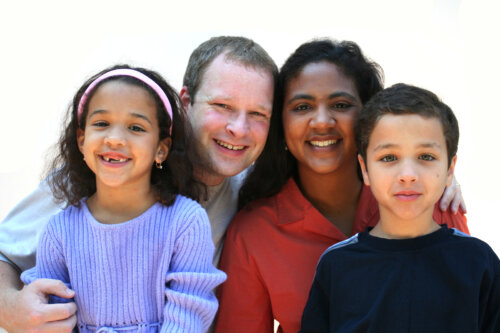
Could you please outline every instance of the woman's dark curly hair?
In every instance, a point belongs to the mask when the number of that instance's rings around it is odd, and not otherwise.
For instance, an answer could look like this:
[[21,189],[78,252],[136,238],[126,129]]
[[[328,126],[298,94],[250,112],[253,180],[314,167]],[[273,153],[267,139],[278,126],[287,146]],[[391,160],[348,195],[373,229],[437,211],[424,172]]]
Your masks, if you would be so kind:
[[282,118],[284,98],[288,83],[299,75],[307,64],[326,61],[336,65],[345,75],[353,80],[362,103],[366,103],[372,96],[383,89],[383,73],[381,67],[376,63],[366,58],[357,44],[350,41],[343,41],[339,42],[328,39],[321,39],[305,43],[298,47],[295,51],[286,61],[280,71],[274,94],[274,100],[269,133],[263,152],[256,161],[253,169],[247,178],[239,193],[239,209],[251,201],[259,198],[271,196],[278,193],[290,177],[295,175],[297,171],[297,161],[289,151],[285,151],[285,142]]
[[156,104],[159,129],[159,141],[169,137],[169,129],[172,121],[168,115],[164,105],[159,97],[152,88],[138,79],[128,76],[113,76],[102,81],[91,91],[86,100],[79,123],[77,112],[81,98],[88,86],[100,76],[112,70],[125,68],[135,70],[147,76],[160,86],[167,96],[172,106],[173,122],[171,137],[172,143],[167,158],[163,163],[163,169],[159,169],[152,166],[151,184],[157,193],[158,201],[166,205],[172,205],[178,193],[198,201],[206,191],[205,186],[193,178],[193,161],[196,157],[187,140],[191,137],[191,129],[187,120],[185,111],[178,95],[172,87],[156,72],[142,68],[133,67],[126,65],[116,65],[100,72],[88,79],[80,88],[74,97],[71,105],[66,116],[65,126],[58,143],[58,153],[51,163],[48,179],[49,184],[56,200],[61,203],[65,202],[69,205],[79,205],[81,199],[90,196],[96,192],[96,177],[84,160],[77,143],[77,131],[85,129],[85,121],[90,101],[103,82],[118,81],[145,89],[154,100]]

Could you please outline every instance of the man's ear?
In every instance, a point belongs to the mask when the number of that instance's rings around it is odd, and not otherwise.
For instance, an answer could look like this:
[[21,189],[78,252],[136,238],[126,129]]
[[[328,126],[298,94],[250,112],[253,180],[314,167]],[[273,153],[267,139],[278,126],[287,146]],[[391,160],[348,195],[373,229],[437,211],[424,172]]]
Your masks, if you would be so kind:
[[447,180],[446,185],[449,186],[451,185],[452,180],[454,176],[454,171],[456,163],[457,158],[456,154],[452,159],[450,165],[448,169],[447,176]]
[[363,179],[365,185],[370,186],[370,183],[368,174],[367,170],[366,165],[363,158],[359,153],[358,155],[358,160],[361,168]]
[[84,131],[82,129],[78,128],[77,131],[77,143],[80,151],[83,155],[83,146],[85,138]]
[[187,86],[183,86],[179,94],[181,101],[185,110],[188,111],[191,105],[191,97],[188,90]]

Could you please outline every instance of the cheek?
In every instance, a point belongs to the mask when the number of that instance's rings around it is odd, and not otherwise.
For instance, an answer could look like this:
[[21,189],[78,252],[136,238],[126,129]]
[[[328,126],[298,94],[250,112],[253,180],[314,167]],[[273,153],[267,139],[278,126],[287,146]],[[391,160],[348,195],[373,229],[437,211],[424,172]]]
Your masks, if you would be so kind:
[[253,136],[256,143],[256,144],[264,146],[267,139],[268,134],[269,130],[269,125],[270,125],[268,121],[253,121],[249,124],[252,135]]
[[299,137],[302,131],[301,129],[304,127],[304,123],[307,123],[296,117],[290,116],[284,116],[283,119],[284,134],[287,145],[293,145],[294,141]]

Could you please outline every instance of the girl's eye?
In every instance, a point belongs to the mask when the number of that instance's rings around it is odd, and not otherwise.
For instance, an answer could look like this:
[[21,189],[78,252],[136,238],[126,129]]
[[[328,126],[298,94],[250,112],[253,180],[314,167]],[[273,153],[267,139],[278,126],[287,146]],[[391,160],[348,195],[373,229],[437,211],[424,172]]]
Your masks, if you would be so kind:
[[109,124],[107,122],[103,121],[97,121],[93,123],[92,126],[99,127],[105,127]]
[[430,154],[423,154],[419,156],[419,159],[426,161],[432,161],[436,159],[435,157]]
[[145,132],[145,130],[141,127],[137,125],[133,125],[129,127],[130,129],[131,130],[137,132]]
[[392,162],[397,160],[395,156],[393,155],[387,155],[383,157],[380,160],[380,161],[385,162]]

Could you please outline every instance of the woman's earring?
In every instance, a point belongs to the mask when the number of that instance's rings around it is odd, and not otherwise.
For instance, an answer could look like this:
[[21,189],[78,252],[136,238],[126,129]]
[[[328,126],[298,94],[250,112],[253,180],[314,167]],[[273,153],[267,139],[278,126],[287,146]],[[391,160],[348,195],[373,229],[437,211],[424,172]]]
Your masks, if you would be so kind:
[[156,168],[160,169],[164,168],[163,167],[161,162],[155,162]]

